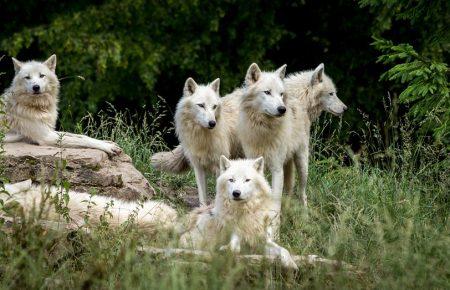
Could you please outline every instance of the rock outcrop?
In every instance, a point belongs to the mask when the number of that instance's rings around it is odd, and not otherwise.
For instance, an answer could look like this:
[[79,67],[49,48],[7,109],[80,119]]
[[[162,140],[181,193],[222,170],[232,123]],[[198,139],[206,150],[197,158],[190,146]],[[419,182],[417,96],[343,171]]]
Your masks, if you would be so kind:
[[12,182],[19,182],[27,179],[31,179],[36,182],[41,182],[52,183],[59,178],[68,181],[71,189],[79,191],[91,192],[93,189],[98,194],[112,196],[119,198],[132,200],[143,197],[151,198],[155,191],[145,178],[133,165],[130,157],[123,153],[119,156],[109,157],[105,152],[94,149],[62,148],[44,146],[40,146],[24,143],[9,143],[4,145],[5,153],[3,159],[6,177]]

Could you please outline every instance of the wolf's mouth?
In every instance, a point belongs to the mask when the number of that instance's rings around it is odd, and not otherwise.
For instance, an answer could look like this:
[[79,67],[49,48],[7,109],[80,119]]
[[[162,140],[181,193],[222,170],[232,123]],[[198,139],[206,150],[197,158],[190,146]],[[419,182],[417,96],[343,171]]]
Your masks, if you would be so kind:
[[340,117],[344,114],[344,111],[338,112],[332,111],[334,110],[329,110],[330,113],[335,116]]
[[233,200],[236,201],[242,201],[245,200],[239,197],[233,197]]
[[286,114],[273,114],[271,113],[267,110],[264,111],[264,112],[267,116],[275,118],[279,118],[285,115]]

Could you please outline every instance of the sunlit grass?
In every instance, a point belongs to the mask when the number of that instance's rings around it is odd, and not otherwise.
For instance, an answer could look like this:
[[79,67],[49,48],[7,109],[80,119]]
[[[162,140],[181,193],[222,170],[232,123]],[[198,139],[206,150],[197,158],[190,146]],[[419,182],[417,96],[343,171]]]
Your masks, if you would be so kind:
[[[237,262],[225,254],[217,254],[212,263],[174,259],[160,259],[137,253],[141,245],[161,247],[176,245],[177,235],[173,233],[144,234],[132,227],[125,227],[115,230],[103,227],[94,228],[90,235],[82,231],[62,232],[49,231],[32,222],[0,228],[0,288],[33,289],[38,288],[167,289],[296,289],[300,288],[377,289],[448,289],[450,273],[450,231],[448,217],[450,213],[448,170],[438,152],[429,145],[425,153],[410,154],[408,150],[426,146],[412,143],[394,152],[401,161],[395,168],[371,165],[370,158],[362,159],[359,165],[343,166],[342,159],[348,150],[334,141],[321,142],[319,129],[327,124],[320,123],[314,132],[312,143],[313,151],[308,189],[309,207],[306,211],[296,196],[284,196],[280,242],[294,254],[314,254],[351,263],[364,273],[355,275],[319,266],[301,267],[297,273],[288,272],[275,265],[252,266]],[[195,187],[193,175],[172,176],[154,171],[148,164],[153,152],[168,149],[162,140],[163,132],[154,132],[158,118],[150,114],[136,122],[132,121],[134,116],[116,112],[113,117],[102,116],[95,121],[89,117],[78,130],[98,138],[115,140],[132,158],[135,165],[161,193],[158,198],[166,199],[162,193],[168,189],[181,193],[188,188]],[[176,193],[167,200],[184,212],[186,207]]]

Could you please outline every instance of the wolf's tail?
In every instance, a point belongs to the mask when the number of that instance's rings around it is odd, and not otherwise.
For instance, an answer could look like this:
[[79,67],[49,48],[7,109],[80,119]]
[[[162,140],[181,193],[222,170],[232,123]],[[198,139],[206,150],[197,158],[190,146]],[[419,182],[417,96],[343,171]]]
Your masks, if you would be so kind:
[[[69,199],[67,206],[70,219],[70,226],[83,226],[86,220],[93,224],[97,224],[101,221],[106,221],[112,227],[117,227],[125,222],[132,222],[140,229],[147,232],[152,232],[158,229],[172,229],[176,226],[177,212],[173,208],[163,202],[150,200],[142,203],[136,202],[129,202],[105,196],[92,195],[82,192],[68,191]],[[46,216],[40,217],[45,220],[57,221],[61,220],[60,215],[56,210],[51,197],[59,194],[60,190],[54,187],[44,187],[33,185],[30,180],[14,184],[8,184],[4,187],[9,194],[0,196],[6,203],[12,201],[19,204],[26,216],[38,211],[40,207],[45,207]]]
[[167,152],[160,152],[153,155],[151,159],[151,165],[156,169],[160,171],[171,173],[178,174],[184,173],[190,169],[190,165],[189,161],[185,155],[182,146],[179,144],[176,148],[171,151]]

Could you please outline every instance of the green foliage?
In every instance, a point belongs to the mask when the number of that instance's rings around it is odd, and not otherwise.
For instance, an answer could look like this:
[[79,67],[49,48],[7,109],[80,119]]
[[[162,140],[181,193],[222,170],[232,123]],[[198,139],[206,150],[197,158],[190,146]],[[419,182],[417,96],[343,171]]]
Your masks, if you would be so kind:
[[[114,231],[108,225],[108,208],[105,208],[105,220],[99,226],[89,225],[89,235],[82,229],[67,232],[44,229],[34,218],[19,224],[0,227],[0,288],[29,289],[41,288],[76,289],[82,288],[105,289],[276,289],[449,289],[450,262],[448,256],[450,245],[448,218],[450,211],[448,199],[448,174],[435,165],[439,154],[433,146],[417,143],[409,144],[414,148],[423,148],[426,153],[418,166],[410,156],[397,156],[405,163],[402,170],[381,170],[365,162],[360,166],[342,167],[341,162],[346,149],[334,143],[321,141],[322,124],[316,124],[312,142],[313,147],[308,192],[310,199],[310,206],[307,213],[296,196],[284,196],[281,235],[281,244],[296,254],[313,254],[350,263],[363,273],[356,275],[322,266],[301,266],[298,273],[288,273],[276,265],[264,264],[257,266],[238,261],[226,253],[214,253],[211,263],[199,262],[195,257],[184,259],[157,257],[139,253],[142,246],[176,247],[178,236],[160,231],[156,235],[140,233],[130,221]],[[152,127],[140,128],[140,124],[127,125],[127,118],[120,114],[115,119],[120,126],[114,127],[107,119],[96,126],[101,128],[100,135],[110,140],[112,136],[132,157],[157,191],[173,190],[170,179],[177,179],[184,184],[182,195],[189,194],[190,185],[196,185],[192,175],[172,177],[156,175],[146,163],[152,150],[161,150],[160,133],[151,131]],[[374,144],[374,135],[365,141]],[[326,150],[334,153],[331,158]],[[396,154],[408,154],[404,151]]]
[[[375,41],[371,44],[383,54],[378,57],[378,62],[386,65],[386,72],[382,74],[381,79],[395,83],[393,90],[401,90],[399,102],[408,105],[410,115],[414,116],[414,120],[421,128],[421,136],[425,135],[431,131],[438,143],[450,144],[449,132],[450,126],[450,101],[447,77],[448,71],[447,61],[450,35],[448,28],[450,24],[450,2],[441,0],[433,1],[421,0],[417,1],[397,0],[359,0],[361,7],[370,7],[372,12],[378,15],[376,19],[373,31]],[[406,34],[410,34],[410,40],[397,45],[393,41],[389,40],[391,32],[400,31]],[[388,36],[381,37],[382,32]]]
[[[228,91],[242,83],[243,73],[252,61],[261,62],[267,50],[274,46],[283,35],[283,30],[275,22],[275,12],[279,4],[275,2],[243,1],[156,1],[108,0],[99,5],[91,5],[82,10],[56,16],[50,22],[18,31],[1,42],[0,49],[5,50],[10,55],[15,56],[34,45],[38,45],[42,58],[51,53],[55,53],[59,56],[58,71],[59,77],[72,76],[82,76],[86,81],[74,80],[63,81],[62,90],[62,112],[63,124],[73,124],[73,118],[77,119],[89,112],[96,112],[101,104],[107,102],[144,104],[154,104],[158,96],[152,92],[158,82],[161,92],[167,91],[175,86],[180,94],[164,96],[177,99],[181,94],[183,81],[190,75],[200,82],[208,82],[218,77],[223,78],[222,87]],[[178,83],[168,83],[167,80],[184,79]],[[271,64],[268,60],[262,65]]]
[[386,72],[382,74],[381,79],[400,83],[406,86],[399,96],[401,102],[409,104],[410,112],[425,131],[432,130],[438,141],[450,144],[450,93],[447,78],[448,68],[446,63],[436,61],[422,56],[417,53],[411,45],[405,44],[395,45],[390,41],[379,38],[375,38],[374,46],[384,54],[378,58],[378,62],[389,65],[395,65]]

